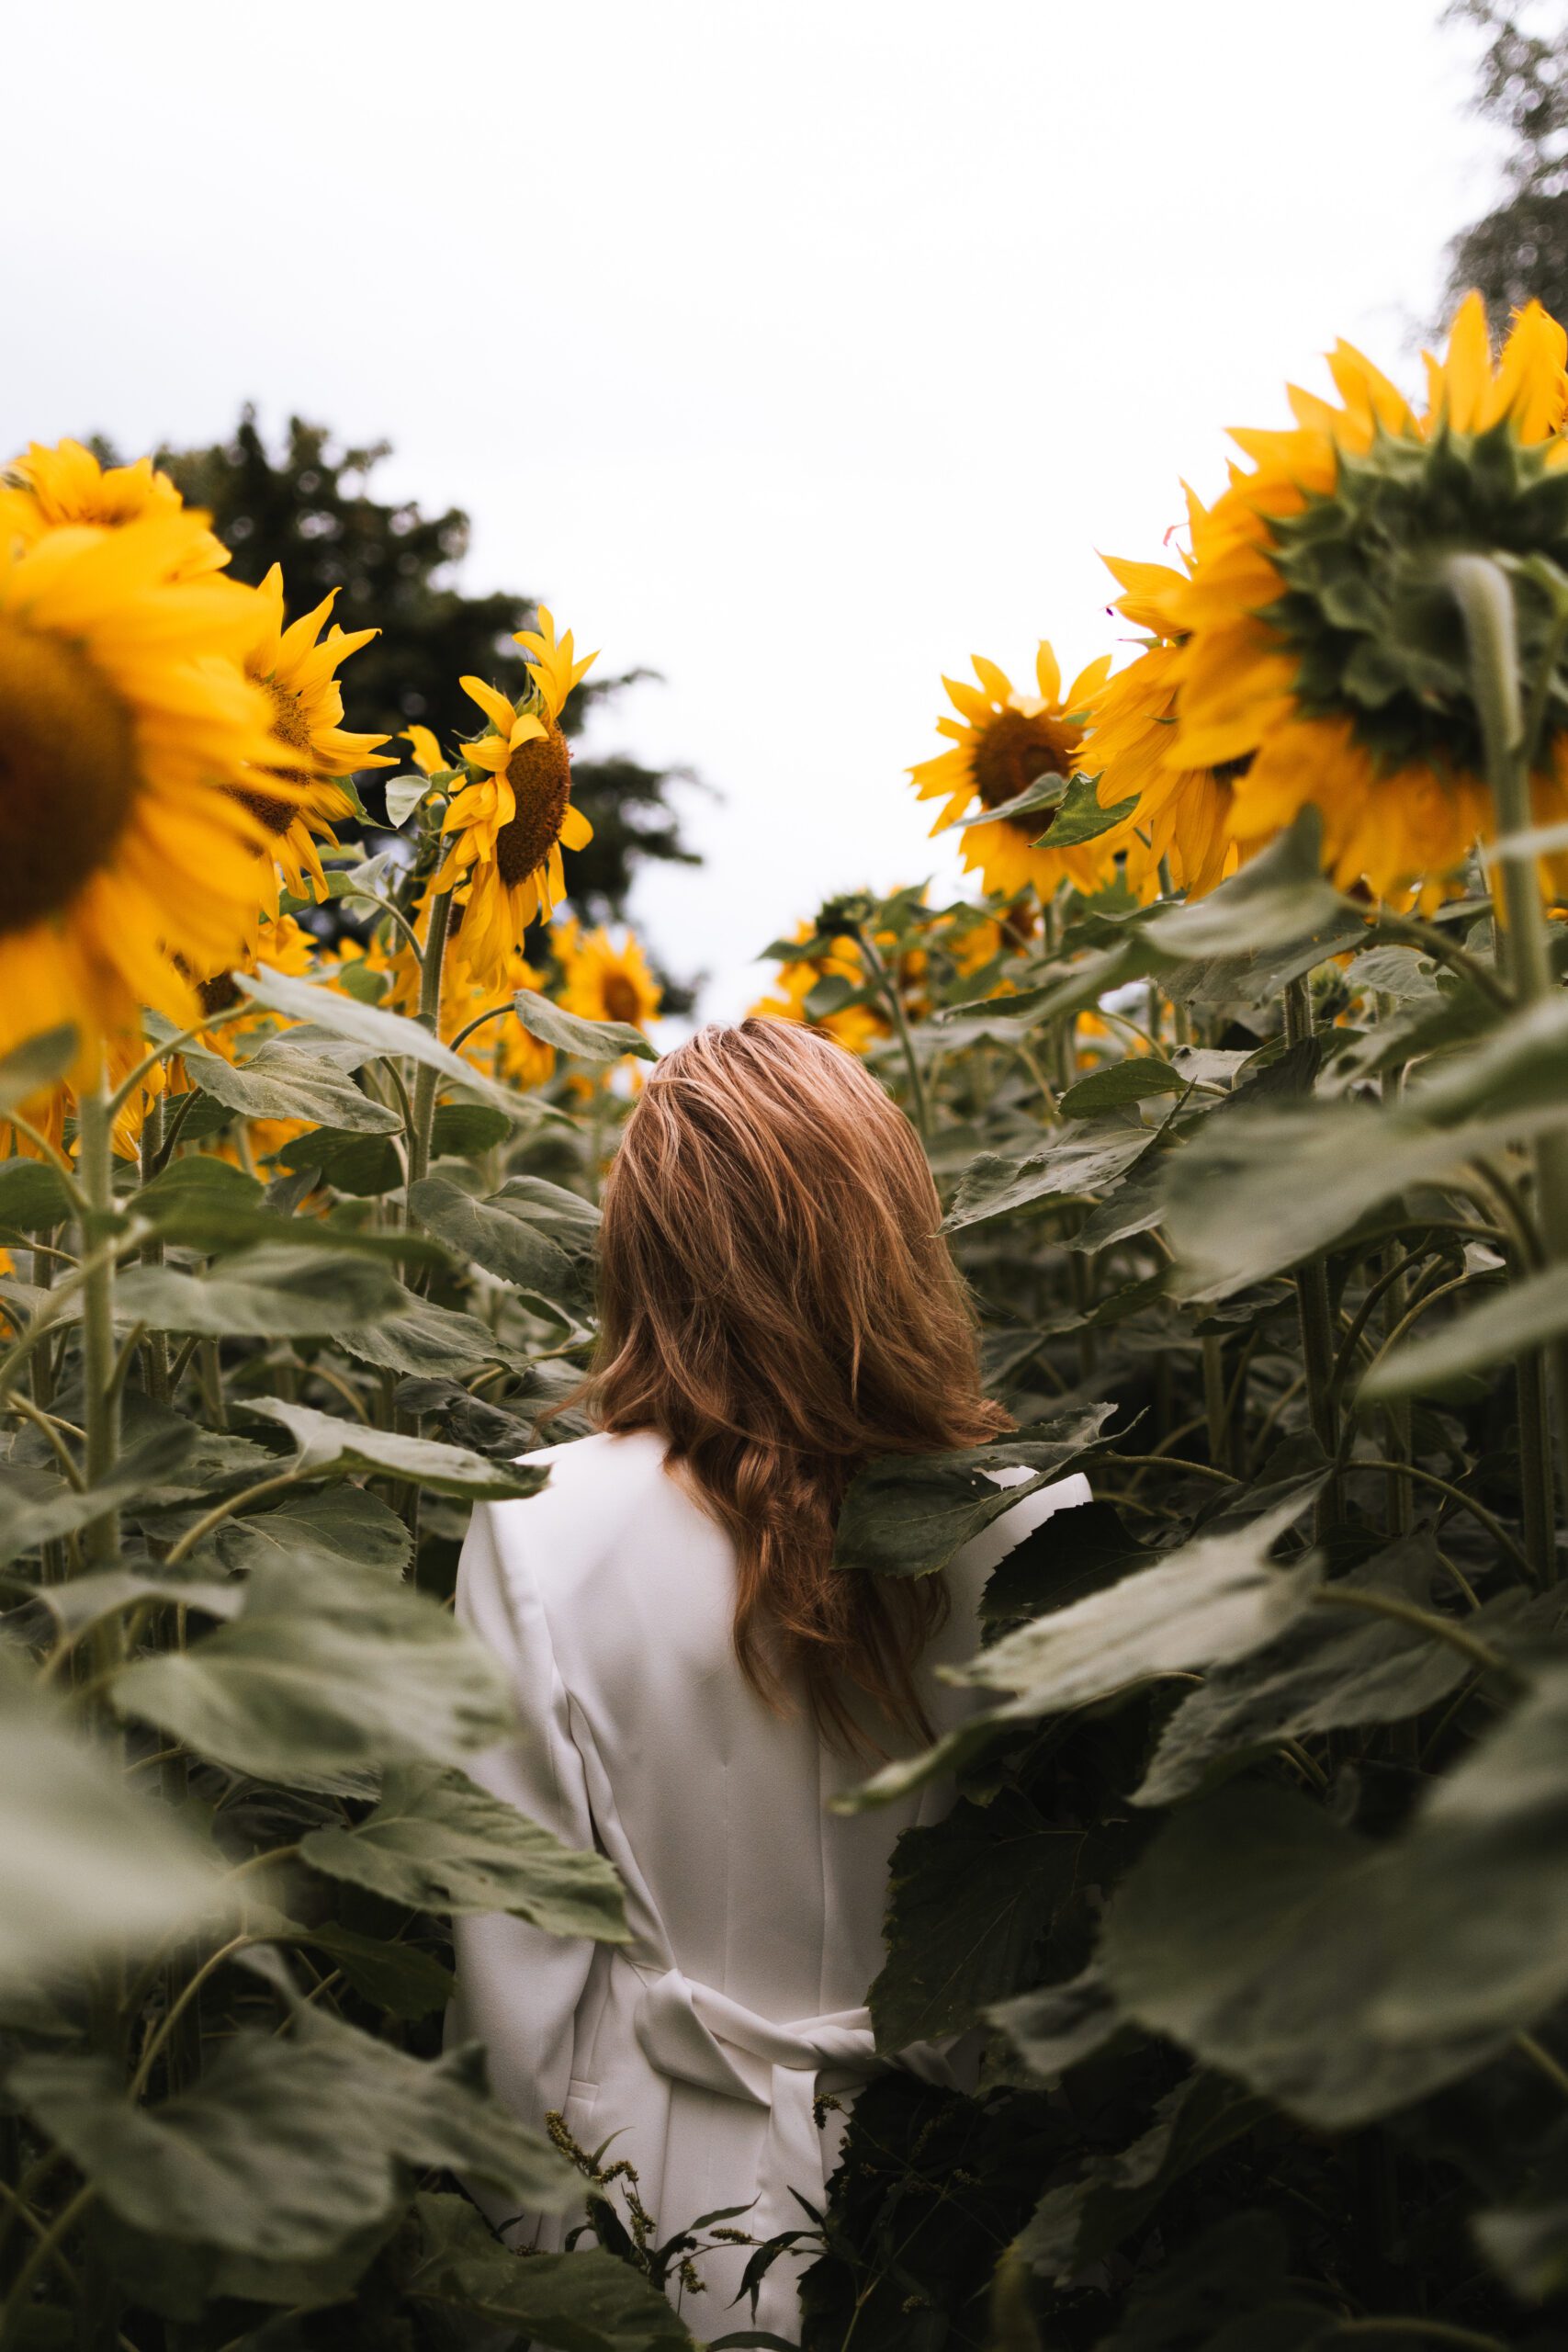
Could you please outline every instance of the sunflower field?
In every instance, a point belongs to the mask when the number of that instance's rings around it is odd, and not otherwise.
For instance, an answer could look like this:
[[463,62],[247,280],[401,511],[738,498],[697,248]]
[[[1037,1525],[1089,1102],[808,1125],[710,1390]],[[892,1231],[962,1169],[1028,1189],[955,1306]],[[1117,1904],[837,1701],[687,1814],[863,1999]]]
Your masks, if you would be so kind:
[[[856,1807],[955,1773],[954,1811],[898,1844],[873,2015],[883,2048],[978,2029],[985,2054],[973,2098],[886,2071],[858,2098],[825,2211],[801,2214],[807,2352],[1306,2352],[1341,2344],[1561,2348],[1568,2327],[1568,339],[1532,307],[1496,351],[1472,299],[1416,404],[1346,345],[1285,430],[1240,434],[1229,482],[1170,560],[1113,563],[1125,629],[1070,684],[1043,643],[1027,690],[978,657],[911,782],[960,846],[972,890],[832,898],[774,945],[761,1015],[817,1023],[884,1079],[925,1142],[1013,1434],[964,1454],[866,1464],[840,1517],[845,1573],[928,1577],[1011,1501],[985,1474],[1089,1475],[1096,1499],[1040,1527],[993,1574],[964,1729],[867,1777]],[[453,1914],[505,1911],[564,1937],[625,1937],[615,1875],[483,1792],[464,1767],[510,1724],[505,1682],[448,1605],[468,1507],[540,1485],[520,1455],[584,1427],[569,1399],[592,1351],[596,1194],[652,1045],[660,992],[638,943],[573,921],[569,858],[585,841],[560,715],[590,663],[541,609],[520,699],[472,677],[469,739],[384,741],[344,727],[360,633],[228,578],[226,549],[150,462],[108,469],[71,442],[17,459],[0,489],[0,2351],[279,2352],[535,2345],[586,2352],[782,2343],[673,2284],[718,2217],[642,2213],[613,2164],[502,2109],[474,2049],[442,2046]],[[493,2236],[459,2179],[526,2207],[588,2212],[597,2246],[529,2257]],[[356,780],[380,770],[388,823],[370,827]]]

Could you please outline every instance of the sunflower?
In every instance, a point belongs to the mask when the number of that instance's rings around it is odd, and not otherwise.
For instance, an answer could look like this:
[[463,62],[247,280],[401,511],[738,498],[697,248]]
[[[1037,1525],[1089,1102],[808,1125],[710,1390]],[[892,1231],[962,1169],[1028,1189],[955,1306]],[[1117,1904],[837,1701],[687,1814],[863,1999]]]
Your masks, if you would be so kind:
[[[780,964],[772,991],[750,1005],[748,1017],[778,1019],[810,1023],[854,1054],[864,1055],[874,1043],[891,1035],[891,1024],[881,1009],[864,1004],[852,1004],[815,1017],[807,1011],[807,1000],[819,981],[829,977],[848,979],[857,989],[865,984],[866,973],[857,943],[848,935],[833,939],[828,951],[811,957]],[[797,926],[793,937],[804,943],[813,936],[813,925],[805,922]]]
[[544,1084],[555,1072],[555,1049],[530,1035],[514,1014],[500,1013],[521,989],[544,993],[547,977],[515,951],[506,958],[500,978],[478,980],[457,954],[449,962],[442,1000],[441,1033],[444,1042],[452,1045],[464,1029],[489,1012],[499,1016],[478,1029],[457,1048],[464,1059],[495,1078],[525,1091]]
[[[1158,889],[1159,865],[1168,859],[1172,880],[1190,897],[1204,895],[1238,862],[1229,829],[1236,767],[1190,767],[1175,762],[1176,673],[1180,633],[1171,616],[1171,598],[1184,588],[1190,572],[1158,564],[1106,560],[1123,592],[1115,607],[1146,636],[1144,648],[1127,667],[1109,678],[1096,699],[1083,755],[1086,766],[1100,773],[1099,799],[1104,808],[1135,799],[1126,867],[1128,884],[1145,897]],[[1188,493],[1189,517],[1194,532],[1204,520],[1204,509]]]
[[[1049,643],[1041,641],[1036,657],[1037,695],[1021,695],[996,664],[976,654],[972,661],[978,684],[942,679],[957,716],[938,718],[937,729],[953,746],[908,771],[920,797],[942,801],[933,834],[968,814],[1002,807],[1047,774],[1069,777],[1077,772],[1088,709],[1110,670],[1109,655],[1088,665],[1063,697],[1059,665]],[[1086,894],[1099,889],[1108,874],[1115,847],[1122,846],[1122,828],[1058,853],[1036,844],[1050,829],[1052,811],[967,827],[961,839],[964,868],[980,874],[986,890],[1009,897],[1031,885],[1045,899],[1066,878]]]
[[346,634],[337,627],[318,642],[337,594],[335,589],[311,612],[286,627],[281,568],[274,564],[260,585],[260,621],[246,658],[246,670],[265,689],[272,707],[272,745],[265,775],[238,794],[269,838],[269,850],[296,897],[305,897],[307,874],[317,902],[326,899],[327,887],[316,842],[318,836],[336,846],[331,822],[351,813],[354,804],[334,780],[367,767],[395,766],[398,763],[378,752],[387,736],[348,733],[342,729],[343,699],[336,673],[342,662],[379,633],[372,628]]
[[617,1022],[644,1031],[659,1012],[662,995],[636,936],[627,929],[618,947],[605,928],[576,936],[562,955],[566,983],[558,999],[564,1010],[591,1020]]
[[255,627],[255,594],[211,572],[190,580],[172,577],[190,542],[190,517],[180,513],[150,514],[114,529],[79,525],[51,529],[26,548],[0,542],[0,1052],[28,1034],[72,1021],[87,1046],[107,1031],[135,1025],[142,1003],[187,1024],[198,1011],[190,981],[171,959],[177,951],[187,972],[216,971],[240,953],[255,919],[258,826],[247,808],[219,786],[268,753],[266,702],[239,666]]
[[173,567],[175,576],[187,578],[225,567],[230,552],[210,530],[207,514],[186,509],[175,484],[146,457],[129,466],[106,467],[82,444],[67,438],[52,448],[34,443],[0,477],[0,540],[9,537],[29,546],[50,529],[64,525],[85,524],[114,527],[151,516],[169,521],[183,516],[188,530]]
[[[1248,461],[1194,532],[1192,576],[1160,599],[1167,627],[1183,639],[1169,663],[1178,706],[1168,766],[1228,770],[1234,779],[1230,830],[1243,847],[1273,834],[1309,803],[1322,810],[1326,860],[1343,887],[1363,878],[1380,897],[1450,874],[1494,822],[1461,622],[1438,573],[1443,559],[1462,548],[1568,563],[1568,503],[1559,477],[1568,461],[1564,332],[1535,303],[1521,312],[1495,362],[1481,300],[1472,294],[1458,311],[1445,359],[1427,359],[1429,407],[1421,416],[1362,355],[1341,343],[1328,357],[1337,404],[1292,389],[1292,428],[1233,435]],[[1550,822],[1563,811],[1568,698],[1553,691],[1535,790],[1539,819]],[[1544,594],[1516,578],[1525,675],[1540,673],[1552,621]]]
[[529,696],[518,706],[474,676],[460,683],[490,721],[490,731],[460,747],[473,778],[454,793],[442,829],[456,838],[434,887],[457,893],[465,909],[462,922],[465,960],[476,975],[497,976],[541,911],[547,918],[565,893],[561,849],[581,849],[592,838],[590,823],[570,802],[570,752],[558,720],[567,697],[597,656],[575,659],[570,631],[558,642],[552,615],[541,606],[539,630],[519,632],[514,639],[533,662]]

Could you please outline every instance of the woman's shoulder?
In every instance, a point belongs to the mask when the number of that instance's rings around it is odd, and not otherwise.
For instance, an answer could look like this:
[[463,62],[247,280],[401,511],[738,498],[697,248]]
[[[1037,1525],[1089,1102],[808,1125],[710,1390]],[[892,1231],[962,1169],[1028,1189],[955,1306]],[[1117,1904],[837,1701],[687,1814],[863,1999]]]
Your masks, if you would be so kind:
[[626,1529],[647,1520],[653,1511],[682,1507],[684,1494],[665,1473],[666,1441],[655,1431],[641,1430],[626,1432],[601,1431],[532,1451],[520,1458],[523,1464],[547,1472],[546,1482],[534,1495],[488,1505],[498,1550],[509,1564],[525,1559],[534,1574],[556,1581],[573,1573],[573,1566],[604,1555]]

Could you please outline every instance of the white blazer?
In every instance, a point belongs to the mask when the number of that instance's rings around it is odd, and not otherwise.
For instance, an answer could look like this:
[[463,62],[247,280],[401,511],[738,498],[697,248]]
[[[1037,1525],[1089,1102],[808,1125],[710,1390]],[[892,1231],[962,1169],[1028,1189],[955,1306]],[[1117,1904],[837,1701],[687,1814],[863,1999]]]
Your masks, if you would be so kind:
[[[812,2112],[818,2092],[852,2090],[877,2070],[865,1994],[879,1968],[890,1851],[903,1828],[941,1818],[952,1788],[934,1783],[885,1808],[843,1818],[826,1807],[871,1769],[824,1747],[805,1710],[777,1717],[741,1678],[731,1643],[735,1565],[731,1543],[665,1465],[662,1440],[644,1432],[593,1436],[526,1457],[550,1465],[549,1484],[534,1498],[477,1507],[459,1567],[457,1612],[507,1663],[517,1695],[520,1734],[469,1766],[477,1780],[576,1848],[599,1847],[622,1876],[634,1940],[628,1947],[557,1939],[507,1916],[456,1921],[457,1989],[447,2034],[486,2044],[494,2090],[531,2125],[556,2109],[586,2149],[617,2133],[606,2160],[630,2158],[662,2240],[715,2208],[752,2204],[739,2223],[759,2239],[806,2223],[793,2188],[819,2209],[843,2124],[832,2111],[820,2131]],[[1090,1495],[1077,1476],[1027,1497],[958,1555],[948,1572],[953,1609],[919,1670],[921,1694],[939,1731],[961,1720],[976,1698],[934,1680],[932,1666],[970,1657],[979,1645],[976,1606],[989,1569],[1036,1523]],[[720,2319],[739,2290],[747,2248],[708,2256],[698,2331],[705,2336],[751,2324],[747,2305]],[[755,2324],[794,2341],[798,2334],[797,2274],[814,2254],[770,2269]],[[513,2242],[556,2249],[577,2215],[520,2224]],[[942,2055],[926,2048],[902,2061],[942,2079]]]

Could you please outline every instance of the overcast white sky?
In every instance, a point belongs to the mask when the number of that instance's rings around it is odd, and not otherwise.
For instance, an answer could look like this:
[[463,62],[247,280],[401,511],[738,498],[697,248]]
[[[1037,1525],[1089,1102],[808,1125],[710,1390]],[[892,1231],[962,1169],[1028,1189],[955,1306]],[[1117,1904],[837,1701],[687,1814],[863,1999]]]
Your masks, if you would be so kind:
[[248,397],[275,426],[292,408],[356,438],[394,441],[382,491],[468,508],[476,525],[468,583],[541,594],[608,664],[662,671],[604,719],[598,745],[691,763],[724,797],[689,800],[705,868],[649,877],[635,910],[672,967],[712,971],[707,1011],[734,1015],[761,981],[749,959],[831,889],[953,873],[902,777],[932,747],[941,677],[979,649],[1018,674],[1044,634],[1074,666],[1110,642],[1099,549],[1151,556],[1180,510],[1179,481],[1218,482],[1227,424],[1277,421],[1285,378],[1318,381],[1316,354],[1343,333],[1402,372],[1438,289],[1444,241],[1490,200],[1495,145],[1467,114],[1471,48],[1438,24],[1439,0],[276,0],[264,11],[180,0],[33,0],[6,17],[8,232],[0,249],[0,446],[102,430],[127,450],[221,435]]

